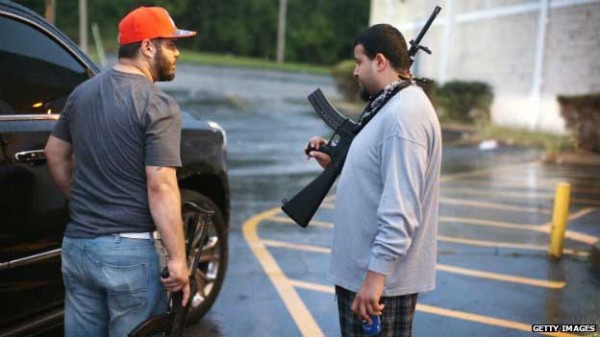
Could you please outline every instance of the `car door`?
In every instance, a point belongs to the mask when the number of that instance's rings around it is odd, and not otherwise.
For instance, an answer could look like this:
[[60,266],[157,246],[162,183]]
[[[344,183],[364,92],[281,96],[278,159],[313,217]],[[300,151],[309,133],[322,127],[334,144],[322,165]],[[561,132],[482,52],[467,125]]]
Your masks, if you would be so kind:
[[63,290],[60,269],[60,247],[63,231],[68,219],[67,201],[52,180],[47,167],[43,151],[45,144],[66,99],[73,88],[97,72],[97,68],[63,35],[32,12],[18,5],[8,2],[0,2],[0,80],[0,299],[0,335],[25,333],[29,331],[40,331],[45,326],[62,322]]

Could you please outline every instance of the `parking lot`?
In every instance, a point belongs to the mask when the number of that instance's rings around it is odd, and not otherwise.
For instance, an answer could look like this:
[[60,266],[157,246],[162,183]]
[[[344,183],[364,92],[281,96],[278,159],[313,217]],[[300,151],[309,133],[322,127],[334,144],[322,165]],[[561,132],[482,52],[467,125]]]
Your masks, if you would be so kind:
[[[459,336],[524,336],[531,332],[531,325],[543,323],[598,323],[600,311],[600,282],[592,273],[587,260],[589,245],[598,239],[598,221],[600,217],[600,178],[594,169],[573,169],[540,165],[537,161],[443,176],[439,237],[438,287],[435,291],[421,296],[415,320],[415,336],[422,336]],[[326,277],[335,195],[326,200],[309,228],[303,229],[294,224],[277,207],[252,216],[243,225],[243,235],[294,324],[285,329],[285,335],[322,336],[338,336],[339,332],[332,285]],[[548,240],[555,184],[561,181],[571,182],[573,192],[564,257],[558,261],[547,258]],[[278,313],[261,319],[262,325],[278,330],[274,325],[285,325],[286,320]],[[550,336],[576,336],[563,333]]]
[[[530,325],[548,323],[600,323],[600,277],[591,270],[588,258],[590,243],[600,238],[600,171],[595,167],[545,165],[539,162],[540,150],[504,145],[490,151],[479,151],[477,146],[453,147],[445,145],[443,155],[437,278],[437,290],[420,296],[415,321],[414,336],[534,336]],[[319,86],[328,97],[336,98],[336,91],[330,78],[317,76],[183,65],[178,80],[168,85],[182,107],[200,118],[216,121],[227,131],[232,205],[229,241],[229,265],[223,288],[214,306],[204,318],[186,331],[186,336],[339,336],[337,312],[333,286],[327,276],[335,191],[327,198],[308,228],[304,229],[292,223],[279,208],[282,199],[291,197],[319,173],[318,164],[305,160],[302,149],[309,137],[332,132],[314,114],[305,96]],[[571,183],[573,192],[564,257],[558,261],[548,258],[547,253],[555,186],[563,180]]]

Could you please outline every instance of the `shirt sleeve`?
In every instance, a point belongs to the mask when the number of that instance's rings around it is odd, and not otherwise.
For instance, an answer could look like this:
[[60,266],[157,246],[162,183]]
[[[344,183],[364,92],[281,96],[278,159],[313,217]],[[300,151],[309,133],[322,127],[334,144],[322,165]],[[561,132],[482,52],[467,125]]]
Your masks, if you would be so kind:
[[69,96],[57,121],[51,133],[51,135],[67,142],[72,143],[72,140],[69,126],[71,114],[72,104],[72,100],[73,100],[72,96]]
[[145,166],[182,167],[180,151],[181,135],[181,117],[179,107],[170,97],[159,95],[150,100],[146,116],[145,147]]
[[425,180],[425,173],[427,165],[427,149],[422,145],[394,134],[384,139],[381,149],[381,164],[380,169],[383,182],[383,190],[377,211],[378,231],[374,241],[371,258],[368,269],[381,274],[388,275],[393,271],[397,260],[402,256],[406,254],[411,244],[415,230],[419,227],[421,220],[421,196]]

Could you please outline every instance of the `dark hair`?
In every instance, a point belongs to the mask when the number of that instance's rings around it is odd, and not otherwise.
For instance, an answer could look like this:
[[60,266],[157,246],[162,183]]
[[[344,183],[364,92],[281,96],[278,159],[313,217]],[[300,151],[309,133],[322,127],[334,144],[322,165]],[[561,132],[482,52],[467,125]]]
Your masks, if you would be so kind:
[[[136,57],[141,47],[141,40],[140,42],[136,42],[128,44],[120,45],[118,51],[118,58],[127,58],[131,59]],[[160,47],[163,42],[164,39],[160,38],[156,38],[150,40],[155,47]]]
[[388,24],[376,24],[364,30],[357,35],[354,46],[361,44],[364,48],[365,53],[372,61],[379,52],[388,59],[392,66],[397,71],[409,70],[409,61],[406,41],[400,32],[395,28]]
[[118,51],[118,58],[125,58],[132,59],[136,57],[141,47],[141,42],[135,42],[128,44],[120,45]]

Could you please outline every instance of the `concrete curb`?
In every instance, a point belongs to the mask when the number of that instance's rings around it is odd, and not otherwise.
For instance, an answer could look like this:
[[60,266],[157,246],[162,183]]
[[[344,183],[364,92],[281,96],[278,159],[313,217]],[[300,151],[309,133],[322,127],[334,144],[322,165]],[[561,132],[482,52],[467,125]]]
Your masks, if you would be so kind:
[[554,163],[561,165],[563,164],[570,165],[599,166],[600,166],[600,154],[590,152],[580,151],[578,152],[562,153],[554,155]]
[[593,245],[591,246],[590,251],[589,259],[591,263],[592,270],[595,271],[596,275],[600,277],[600,240]]

